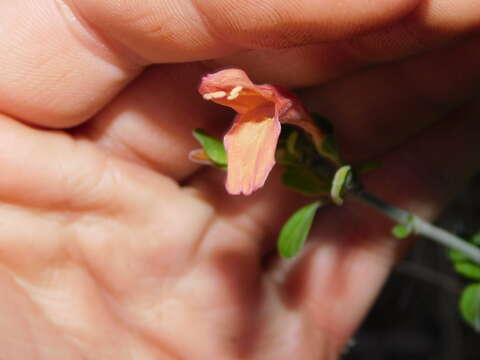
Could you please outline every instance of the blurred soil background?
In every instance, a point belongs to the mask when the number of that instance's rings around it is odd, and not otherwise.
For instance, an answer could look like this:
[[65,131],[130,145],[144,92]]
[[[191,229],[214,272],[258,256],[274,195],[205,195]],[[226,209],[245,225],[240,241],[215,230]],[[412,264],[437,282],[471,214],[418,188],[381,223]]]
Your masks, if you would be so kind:
[[[418,239],[410,254],[395,269],[362,326],[352,340],[351,345],[342,359],[347,360],[480,360],[480,335],[463,322],[458,311],[458,300],[463,287],[470,282],[454,272],[443,248],[426,239]],[[438,220],[439,225],[458,234],[471,233],[480,230],[480,174],[476,174],[463,193],[459,194]]]

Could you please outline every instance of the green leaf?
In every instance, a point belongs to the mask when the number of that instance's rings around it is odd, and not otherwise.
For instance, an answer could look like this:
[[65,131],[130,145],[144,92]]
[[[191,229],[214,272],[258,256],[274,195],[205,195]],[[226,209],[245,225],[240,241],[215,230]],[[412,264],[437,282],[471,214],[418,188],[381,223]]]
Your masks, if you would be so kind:
[[286,147],[288,152],[295,157],[298,157],[298,152],[296,149],[297,140],[299,136],[299,134],[297,131],[293,131],[289,136],[287,140]]
[[317,149],[317,152],[321,155],[332,160],[337,164],[341,164],[340,154],[335,139],[334,134],[334,127],[330,121],[325,117],[319,114],[312,112],[310,115],[314,121],[318,128],[320,128],[326,135]]
[[412,235],[414,228],[414,220],[413,216],[409,216],[405,224],[397,224],[392,230],[392,234],[398,239],[402,239],[406,238],[411,235]]
[[319,200],[302,208],[295,212],[284,225],[280,233],[277,246],[278,246],[278,250],[281,255],[286,258],[290,258],[296,255],[300,251],[304,244],[310,230],[316,212],[322,204]]
[[345,192],[346,187],[351,179],[352,174],[351,171],[351,166],[346,165],[339,168],[335,174],[332,182],[331,189],[330,194],[331,192],[331,197],[334,203],[338,205],[343,205],[343,196]]
[[476,283],[466,287],[463,292],[460,299],[460,310],[463,317],[465,321],[469,324],[478,332],[480,331],[480,283]]
[[[469,257],[458,251],[457,250],[449,249],[447,254],[450,260],[454,263],[463,262],[467,262],[471,264],[474,264]],[[476,246],[480,246],[480,233],[477,233],[472,236],[468,237],[468,241],[472,244]]]
[[284,148],[282,148],[278,147],[275,154],[275,159],[276,163],[277,163],[284,166],[284,167],[293,166],[297,166],[299,162],[297,158],[290,153]]
[[333,160],[338,164],[340,164],[341,163],[339,151],[333,134],[327,134],[323,140],[322,140],[319,151],[320,155],[326,156],[327,157]]
[[396,238],[401,239],[408,237],[410,234],[410,232],[408,228],[403,224],[398,224],[392,229],[392,233]]
[[480,280],[480,266],[474,264],[470,262],[456,262],[454,266],[456,272],[468,278],[470,278],[476,280]]
[[453,263],[462,262],[468,261],[469,259],[467,256],[460,252],[459,251],[450,249],[447,254],[449,258]]
[[317,175],[310,169],[306,167],[298,166],[288,166],[282,176],[282,182],[288,187],[296,191],[298,191],[308,195],[317,195],[328,194],[329,188],[329,184],[324,180]]
[[204,130],[200,129],[193,130],[193,135],[202,146],[205,152],[211,161],[216,165],[223,168],[227,167],[227,155],[224,146],[222,142],[208,135]]

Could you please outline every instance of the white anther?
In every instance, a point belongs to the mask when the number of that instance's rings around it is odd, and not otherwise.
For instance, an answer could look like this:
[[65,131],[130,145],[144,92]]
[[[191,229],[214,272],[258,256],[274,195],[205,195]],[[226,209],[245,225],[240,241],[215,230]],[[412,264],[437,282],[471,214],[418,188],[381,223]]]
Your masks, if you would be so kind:
[[241,86],[235,86],[230,92],[229,96],[226,98],[229,100],[233,100],[237,98],[240,94],[243,89],[243,87]]
[[228,94],[224,91],[215,91],[217,92],[208,93],[204,94],[203,97],[206,100],[217,99],[225,97]]

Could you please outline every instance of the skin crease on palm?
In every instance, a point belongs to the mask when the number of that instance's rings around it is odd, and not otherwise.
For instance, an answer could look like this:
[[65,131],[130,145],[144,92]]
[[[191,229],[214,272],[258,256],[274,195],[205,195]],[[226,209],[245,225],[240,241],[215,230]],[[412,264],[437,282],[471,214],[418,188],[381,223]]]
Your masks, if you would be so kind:
[[477,98],[480,75],[480,2],[468,0],[291,1],[117,0],[19,0],[0,2],[0,157],[0,290],[0,359],[190,359],[315,360],[336,358],[372,304],[389,271],[406,247],[388,236],[391,223],[352,200],[343,207],[323,209],[305,251],[292,261],[279,260],[274,254],[274,239],[283,221],[304,201],[282,188],[274,172],[265,187],[250,197],[228,196],[223,188],[224,174],[187,162],[187,153],[197,146],[190,131],[199,126],[220,136],[229,126],[233,113],[202,100],[196,91],[201,75],[229,65],[245,69],[255,80],[297,88],[307,107],[328,116],[334,124],[347,161],[379,159],[386,165],[364,179],[368,190],[428,218],[433,218],[477,168],[480,105]]

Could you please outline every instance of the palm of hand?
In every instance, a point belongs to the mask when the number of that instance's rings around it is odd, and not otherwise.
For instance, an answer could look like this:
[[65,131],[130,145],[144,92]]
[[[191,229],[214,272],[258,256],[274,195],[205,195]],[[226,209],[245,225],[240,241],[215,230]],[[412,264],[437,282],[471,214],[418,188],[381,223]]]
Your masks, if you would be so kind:
[[[12,346],[11,358],[82,358],[129,358],[137,356],[141,358],[238,358],[254,356],[260,349],[270,359],[301,353],[308,342],[314,339],[314,328],[302,312],[290,309],[282,298],[280,280],[262,272],[260,260],[262,250],[260,245],[268,230],[257,222],[275,218],[274,204],[261,199],[233,199],[228,208],[211,202],[206,188],[213,186],[199,178],[195,187],[182,188],[169,178],[135,164],[110,156],[86,139],[65,133],[36,130],[3,117],[1,121],[4,150],[15,144],[17,151],[3,156],[2,195],[7,204],[3,206],[1,257],[4,273],[1,286],[5,295],[1,312],[9,310],[21,318],[5,318],[2,326],[9,329],[9,335],[17,341],[35,339],[30,346]],[[251,221],[252,213],[269,211],[264,220]],[[24,332],[25,322],[32,322],[31,335]]]

